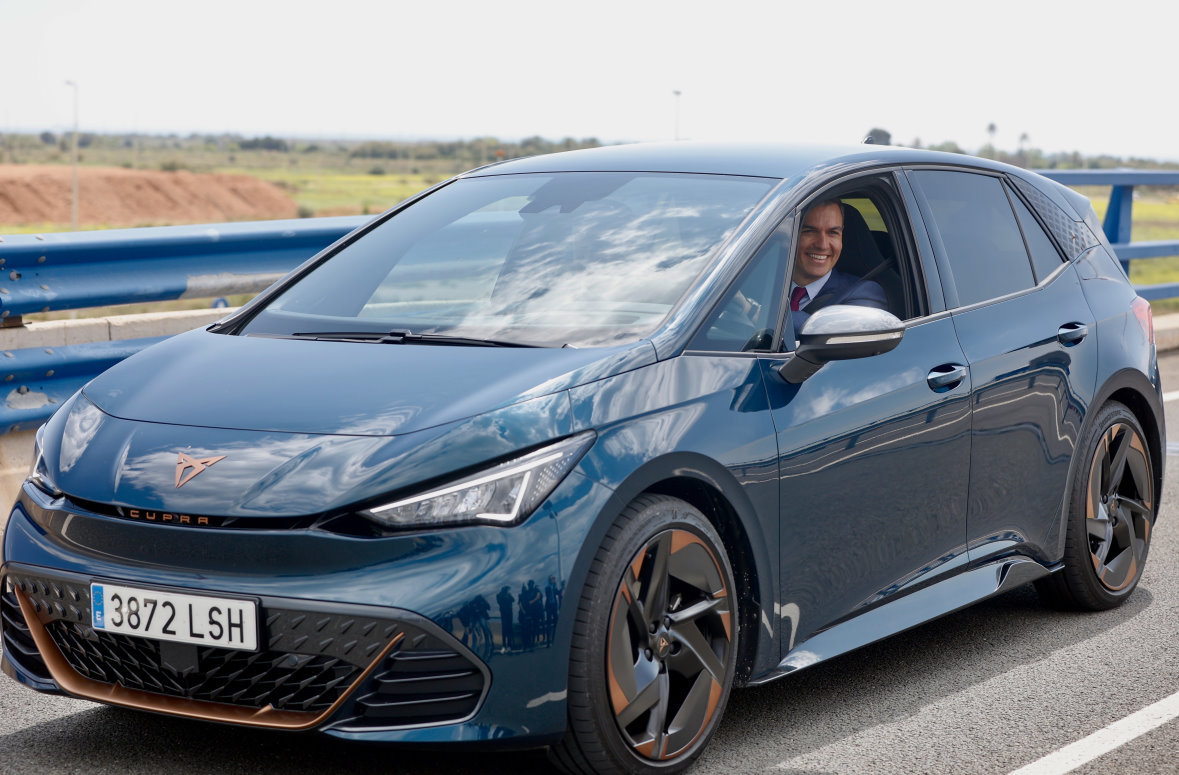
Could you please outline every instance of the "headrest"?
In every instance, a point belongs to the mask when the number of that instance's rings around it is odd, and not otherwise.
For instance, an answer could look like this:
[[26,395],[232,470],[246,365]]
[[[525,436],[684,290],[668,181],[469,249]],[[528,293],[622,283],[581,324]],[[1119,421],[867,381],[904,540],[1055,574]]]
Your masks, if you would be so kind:
[[861,276],[873,269],[885,260],[862,214],[853,206],[843,203],[842,207],[844,219],[843,246],[837,267],[841,271]]

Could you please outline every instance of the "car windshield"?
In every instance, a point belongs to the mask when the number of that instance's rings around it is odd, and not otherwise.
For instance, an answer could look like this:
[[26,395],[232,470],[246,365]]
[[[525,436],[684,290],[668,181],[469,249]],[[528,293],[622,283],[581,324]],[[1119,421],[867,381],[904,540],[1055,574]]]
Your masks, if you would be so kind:
[[461,179],[409,206],[311,271],[257,312],[240,333],[248,335],[300,336],[394,343],[473,343],[477,341],[540,346],[603,346],[636,340],[652,333],[704,268],[715,251],[774,185],[773,179],[708,175],[594,172],[502,175]]

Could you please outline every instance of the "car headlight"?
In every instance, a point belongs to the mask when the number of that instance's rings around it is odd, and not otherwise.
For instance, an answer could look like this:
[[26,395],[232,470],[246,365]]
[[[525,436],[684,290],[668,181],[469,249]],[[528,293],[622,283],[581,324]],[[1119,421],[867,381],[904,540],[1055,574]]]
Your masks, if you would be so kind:
[[40,489],[57,498],[61,493],[56,487],[50,475],[42,453],[43,445],[43,438],[46,426],[43,424],[35,431],[33,457],[28,476],[28,480]]
[[515,524],[532,512],[556,487],[593,443],[596,435],[588,431],[466,477],[446,486],[363,511],[364,516],[388,527],[430,527],[477,523],[500,525]]

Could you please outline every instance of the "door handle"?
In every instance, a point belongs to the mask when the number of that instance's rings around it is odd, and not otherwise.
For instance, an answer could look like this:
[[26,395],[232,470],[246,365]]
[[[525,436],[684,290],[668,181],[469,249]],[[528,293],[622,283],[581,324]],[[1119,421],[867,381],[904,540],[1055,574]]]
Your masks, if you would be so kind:
[[1088,326],[1082,323],[1074,322],[1061,326],[1058,330],[1057,339],[1066,346],[1072,346],[1084,339],[1088,331]]
[[963,365],[950,363],[936,367],[929,372],[927,379],[930,388],[937,392],[946,392],[953,389],[964,380],[967,374],[967,367]]

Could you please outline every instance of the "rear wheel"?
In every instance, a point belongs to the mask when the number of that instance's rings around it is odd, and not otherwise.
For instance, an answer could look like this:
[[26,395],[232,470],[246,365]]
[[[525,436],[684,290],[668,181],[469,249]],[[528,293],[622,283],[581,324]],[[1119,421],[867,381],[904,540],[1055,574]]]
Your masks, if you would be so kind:
[[1039,592],[1052,602],[1074,608],[1102,610],[1117,606],[1127,599],[1141,578],[1148,552],[1155,515],[1154,469],[1144,435],[1135,416],[1123,404],[1112,402],[1102,407],[1078,451],[1085,456],[1071,491],[1063,569],[1038,583]]
[[712,525],[688,503],[666,496],[642,496],[621,513],[599,548],[581,597],[571,652],[568,729],[564,740],[550,752],[554,762],[570,773],[675,773],[691,765],[718,725],[732,684],[737,650],[737,621],[732,572],[722,543]]

